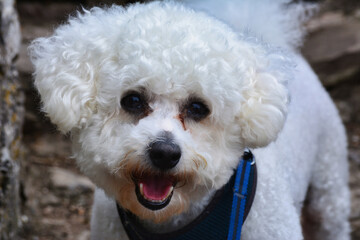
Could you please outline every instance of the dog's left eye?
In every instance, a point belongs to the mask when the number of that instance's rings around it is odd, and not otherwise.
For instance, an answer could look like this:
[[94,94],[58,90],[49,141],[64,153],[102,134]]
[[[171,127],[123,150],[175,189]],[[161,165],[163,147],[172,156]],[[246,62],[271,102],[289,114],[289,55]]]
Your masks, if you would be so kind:
[[187,104],[187,106],[185,108],[185,113],[187,118],[190,118],[196,121],[199,121],[205,118],[210,112],[209,108],[206,105],[199,101],[194,101]]
[[122,108],[129,113],[138,115],[143,114],[147,111],[148,107],[147,103],[141,95],[137,93],[132,93],[122,98],[121,103]]

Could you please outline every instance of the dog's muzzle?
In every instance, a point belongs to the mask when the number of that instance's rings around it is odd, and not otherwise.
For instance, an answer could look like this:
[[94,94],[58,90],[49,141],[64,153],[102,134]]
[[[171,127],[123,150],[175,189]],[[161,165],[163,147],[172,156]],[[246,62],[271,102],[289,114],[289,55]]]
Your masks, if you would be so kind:
[[145,207],[151,210],[158,210],[167,206],[171,200],[175,186],[179,180],[168,172],[178,164],[181,157],[181,149],[172,139],[170,133],[165,133],[161,138],[149,144],[147,151],[148,157],[153,166],[155,171],[142,172],[140,175],[133,177],[137,199]]

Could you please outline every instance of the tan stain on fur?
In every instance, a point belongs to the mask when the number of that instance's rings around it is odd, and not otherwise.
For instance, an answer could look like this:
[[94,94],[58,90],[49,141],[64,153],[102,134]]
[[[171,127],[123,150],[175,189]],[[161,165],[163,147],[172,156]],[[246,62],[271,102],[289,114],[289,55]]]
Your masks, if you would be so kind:
[[187,129],[185,123],[184,117],[183,114],[180,114],[174,117],[174,118],[180,121],[180,123],[181,123],[184,130],[185,132]]

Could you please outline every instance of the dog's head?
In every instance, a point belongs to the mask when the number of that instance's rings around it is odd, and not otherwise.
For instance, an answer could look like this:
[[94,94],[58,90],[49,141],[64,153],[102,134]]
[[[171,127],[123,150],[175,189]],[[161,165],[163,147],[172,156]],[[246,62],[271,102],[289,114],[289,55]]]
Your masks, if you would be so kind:
[[259,147],[267,145],[276,138],[285,121],[288,98],[286,83],[288,77],[287,60],[282,54],[243,34],[237,34],[224,24],[202,13],[197,13],[173,3],[156,3],[132,5],[126,9],[116,6],[106,9],[95,8],[70,19],[68,24],[59,27],[51,37],[34,40],[30,48],[32,61],[35,67],[35,84],[42,98],[44,110],[63,133],[72,132],[74,151],[80,169],[110,196],[116,198],[119,204],[142,218],[163,221],[188,209],[189,205],[201,200],[209,191],[219,189],[229,180],[245,147]]

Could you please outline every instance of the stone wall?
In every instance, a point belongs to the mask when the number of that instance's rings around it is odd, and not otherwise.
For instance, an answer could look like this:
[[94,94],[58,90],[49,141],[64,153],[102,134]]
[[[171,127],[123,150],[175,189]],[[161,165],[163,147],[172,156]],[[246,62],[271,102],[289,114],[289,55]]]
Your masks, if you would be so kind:
[[19,228],[21,224],[20,218],[19,183],[19,178],[20,160],[22,156],[21,140],[22,132],[22,125],[24,114],[23,103],[24,99],[18,78],[18,74],[15,68],[14,63],[18,55],[20,43],[20,31],[18,18],[14,6],[14,0],[1,0],[0,3],[0,95],[0,240],[15,239]]

